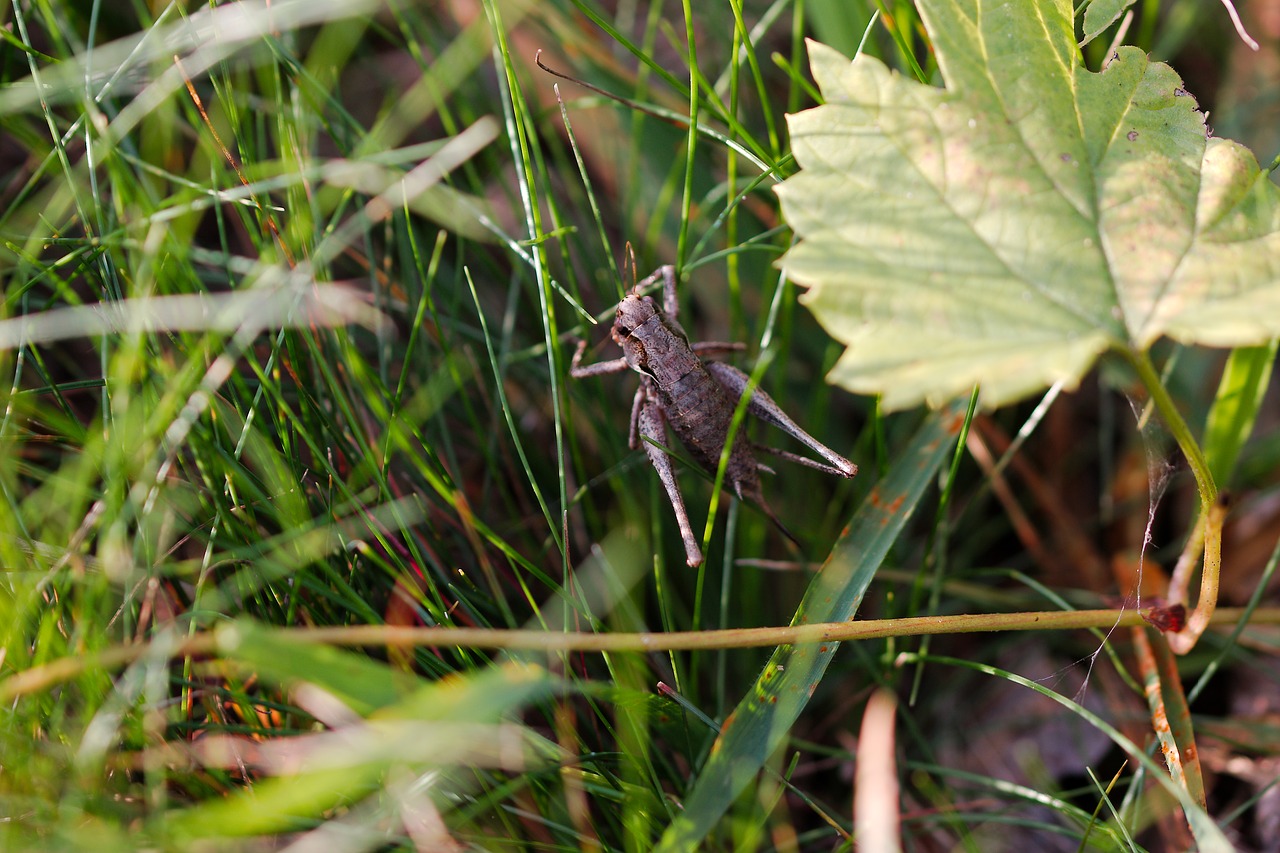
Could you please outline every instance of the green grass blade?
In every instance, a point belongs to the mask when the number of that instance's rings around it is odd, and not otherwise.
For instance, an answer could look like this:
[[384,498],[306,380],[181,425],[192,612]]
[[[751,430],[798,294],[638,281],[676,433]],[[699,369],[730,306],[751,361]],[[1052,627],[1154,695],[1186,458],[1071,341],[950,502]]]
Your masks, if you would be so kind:
[[[677,819],[669,826],[657,849],[664,851],[695,849],[740,793],[755,777],[769,755],[781,744],[818,685],[839,644],[785,646],[777,649],[754,685],[727,720]],[[941,466],[950,458],[954,438],[963,422],[964,404],[956,403],[931,415],[902,453],[897,463],[864,501],[808,589],[792,624],[847,621],[854,615],[874,575]]]
[[1078,715],[1120,747],[1175,799],[1182,808],[1199,850],[1216,853],[1235,849],[1214,820],[1194,799],[1187,789],[1173,780],[1142,747],[1134,742],[1109,723],[1074,701],[1036,682],[989,665],[939,656],[930,656],[927,662],[971,669],[1001,678],[1030,689],[1054,701]]
[[[225,737],[193,754],[214,767],[241,750],[247,764],[269,778],[234,796],[211,798],[188,810],[172,813],[166,828],[172,836],[187,842],[205,838],[304,830],[325,821],[327,811],[340,806],[357,810],[367,807],[359,801],[383,787],[407,766],[439,772],[454,766],[467,768],[452,784],[439,782],[456,791],[466,790],[466,775],[507,762],[503,748],[534,766],[553,756],[554,748],[531,730],[503,721],[524,706],[545,699],[559,687],[542,667],[511,664],[481,668],[455,678],[431,683],[360,655],[298,641],[243,620],[227,628],[219,640],[229,658],[250,666],[269,681],[284,685],[313,684],[330,693],[359,714],[333,730],[319,729],[261,746],[246,738]],[[386,702],[374,709],[361,696]]]
[[1203,442],[1207,461],[1215,481],[1221,488],[1227,484],[1241,450],[1253,430],[1261,403],[1266,393],[1280,340],[1273,340],[1268,344],[1252,347],[1243,347],[1233,350],[1226,364],[1213,405],[1207,419]]

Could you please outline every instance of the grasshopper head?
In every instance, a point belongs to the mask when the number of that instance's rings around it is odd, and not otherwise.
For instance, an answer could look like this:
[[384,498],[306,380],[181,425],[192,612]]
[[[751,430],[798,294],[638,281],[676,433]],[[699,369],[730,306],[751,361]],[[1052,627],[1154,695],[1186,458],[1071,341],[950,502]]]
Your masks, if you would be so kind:
[[625,349],[625,340],[630,337],[634,330],[658,316],[661,313],[652,297],[628,293],[618,305],[614,323],[611,334],[614,340]]
[[611,334],[613,339],[622,349],[628,365],[634,370],[646,375],[653,376],[649,361],[648,344],[652,342],[652,335],[663,326],[663,315],[654,300],[648,296],[630,293],[618,305]]

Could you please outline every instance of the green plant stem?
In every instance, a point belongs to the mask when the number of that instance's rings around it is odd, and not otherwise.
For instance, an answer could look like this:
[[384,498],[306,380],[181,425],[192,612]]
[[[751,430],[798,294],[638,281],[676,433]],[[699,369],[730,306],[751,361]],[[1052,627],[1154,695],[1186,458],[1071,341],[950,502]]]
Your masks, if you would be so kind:
[[686,32],[687,60],[690,73],[689,128],[685,157],[685,177],[681,203],[680,224],[677,245],[677,270],[683,269],[687,260],[686,250],[692,205],[693,186],[699,118],[699,75],[698,70],[695,31],[691,1],[684,0],[683,5]]
[[728,463],[731,456],[737,435],[743,424],[749,404],[759,386],[761,379],[773,360],[774,350],[765,350],[761,354],[749,377],[747,385],[739,399],[730,422],[715,474],[713,491],[702,541],[704,551],[709,547],[720,496],[724,487]]
[[[1087,610],[968,614],[702,631],[597,634],[584,632],[466,628],[412,628],[382,625],[339,626],[323,628],[281,629],[273,634],[283,642],[358,647],[510,649],[555,652],[602,652],[769,648],[784,644],[840,642],[894,637],[1029,630],[1065,630],[1130,627],[1145,624],[1141,610]],[[140,643],[112,647],[96,654],[62,658],[18,673],[0,682],[0,704],[66,682],[93,668],[115,669],[155,655],[154,644]],[[236,638],[234,623],[187,638],[167,650],[170,659],[221,654],[234,658]],[[1248,613],[1250,624],[1280,625],[1280,608],[1257,608]],[[1215,624],[1235,623],[1247,614],[1244,608],[1221,608],[1209,620]]]

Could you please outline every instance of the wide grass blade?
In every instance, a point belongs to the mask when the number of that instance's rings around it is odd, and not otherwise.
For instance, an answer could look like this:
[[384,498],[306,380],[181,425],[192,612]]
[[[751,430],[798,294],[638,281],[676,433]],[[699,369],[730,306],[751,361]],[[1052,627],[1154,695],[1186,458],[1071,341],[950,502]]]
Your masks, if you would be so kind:
[[[755,683],[726,722],[684,805],[684,810],[668,828],[657,849],[663,851],[694,850],[782,742],[815,691],[839,644],[779,646]],[[942,465],[950,458],[954,439],[963,424],[964,405],[961,401],[931,414],[887,474],[861,505],[811,585],[794,617],[793,624],[847,621],[854,616],[871,580]]]
[[1233,350],[1223,371],[1218,390],[1208,416],[1203,440],[1206,458],[1215,481],[1221,488],[1227,485],[1234,470],[1240,451],[1253,431],[1262,402],[1268,387],[1280,340],[1274,340],[1267,344],[1254,347],[1241,347]]

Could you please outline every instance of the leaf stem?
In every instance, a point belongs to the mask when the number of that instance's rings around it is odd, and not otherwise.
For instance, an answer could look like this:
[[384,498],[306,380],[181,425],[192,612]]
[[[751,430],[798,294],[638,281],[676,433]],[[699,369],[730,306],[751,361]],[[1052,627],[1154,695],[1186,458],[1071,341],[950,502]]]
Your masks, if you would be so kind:
[[1217,489],[1210,469],[1202,451],[1192,434],[1190,429],[1162,382],[1147,353],[1126,349],[1124,353],[1135,369],[1183,453],[1195,477],[1201,500],[1201,509],[1206,515],[1217,499]]
[[[1208,462],[1146,352],[1123,348],[1121,352],[1135,369],[1187,461],[1196,480],[1200,498],[1199,522],[1203,524],[1204,540],[1204,558],[1201,576],[1201,588],[1195,609],[1183,633],[1170,635],[1170,646],[1182,655],[1192,648],[1209,623],[1216,606],[1219,584],[1222,527],[1225,514]],[[1185,599],[1185,592],[1172,591],[1171,597],[1176,600]]]

